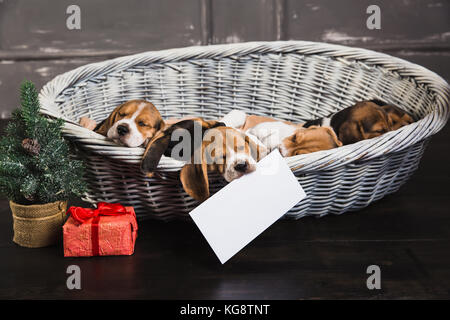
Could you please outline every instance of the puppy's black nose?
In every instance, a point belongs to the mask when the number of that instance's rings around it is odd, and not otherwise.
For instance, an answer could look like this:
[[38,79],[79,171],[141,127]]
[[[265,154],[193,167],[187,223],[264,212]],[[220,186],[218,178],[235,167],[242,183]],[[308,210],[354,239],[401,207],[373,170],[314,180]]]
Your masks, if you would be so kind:
[[239,162],[241,163],[237,163],[234,167],[236,171],[241,172],[246,172],[246,171],[248,167],[248,166],[247,162]]
[[117,128],[118,135],[121,136],[122,136],[128,133],[129,131],[129,130],[128,126],[124,125],[119,125]]

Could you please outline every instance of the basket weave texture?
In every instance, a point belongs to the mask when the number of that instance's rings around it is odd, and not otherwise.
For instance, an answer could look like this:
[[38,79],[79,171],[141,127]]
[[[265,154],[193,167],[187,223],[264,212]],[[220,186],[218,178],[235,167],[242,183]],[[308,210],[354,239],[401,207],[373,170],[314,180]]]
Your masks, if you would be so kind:
[[10,206],[13,216],[13,224],[14,234],[13,241],[23,247],[35,248],[48,246],[57,243],[61,236],[62,226],[65,220],[67,205],[67,201],[58,201],[46,204],[30,205],[21,205],[10,201]]
[[[178,175],[183,163],[164,156],[154,177],[148,178],[140,173],[139,165],[144,149],[120,147],[102,136],[77,125],[80,117],[86,116],[101,122],[119,104],[132,99],[147,99],[157,107],[164,118],[192,116],[201,116],[207,119],[217,119],[235,108],[250,114],[263,115],[296,122],[327,116],[362,100],[377,99],[396,105],[413,115],[417,122],[378,137],[335,149],[286,158],[288,164],[307,193],[307,197],[286,214],[286,218],[298,218],[309,215],[322,216],[330,213],[337,214],[361,208],[397,190],[415,171],[429,139],[445,125],[449,116],[449,85],[436,74],[422,67],[391,56],[363,49],[320,43],[297,41],[281,42],[259,42],[184,48],[142,53],[84,66],[57,77],[44,86],[40,94],[43,113],[66,120],[63,134],[78,147],[77,155],[86,162],[90,190],[85,199],[92,202],[104,201],[117,202],[134,207],[138,216],[165,219],[184,216],[198,204],[183,191]],[[212,194],[226,183],[220,176],[214,175],[209,178]]]

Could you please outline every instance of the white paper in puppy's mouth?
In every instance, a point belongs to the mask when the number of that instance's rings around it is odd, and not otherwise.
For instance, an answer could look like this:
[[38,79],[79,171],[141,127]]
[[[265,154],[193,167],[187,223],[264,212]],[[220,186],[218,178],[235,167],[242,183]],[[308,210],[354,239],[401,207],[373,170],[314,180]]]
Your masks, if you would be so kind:
[[256,170],[231,182],[192,211],[190,215],[202,233],[221,262],[224,263],[243,248],[306,196],[298,181],[280,154],[277,149],[256,164]]

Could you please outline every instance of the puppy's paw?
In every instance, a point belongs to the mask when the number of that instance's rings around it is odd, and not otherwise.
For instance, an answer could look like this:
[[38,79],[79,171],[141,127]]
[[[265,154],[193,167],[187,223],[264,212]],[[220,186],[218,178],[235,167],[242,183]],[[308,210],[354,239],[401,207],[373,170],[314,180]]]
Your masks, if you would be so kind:
[[87,117],[81,117],[79,121],[79,123],[81,126],[90,130],[94,130],[96,128],[97,124],[98,123],[94,120]]

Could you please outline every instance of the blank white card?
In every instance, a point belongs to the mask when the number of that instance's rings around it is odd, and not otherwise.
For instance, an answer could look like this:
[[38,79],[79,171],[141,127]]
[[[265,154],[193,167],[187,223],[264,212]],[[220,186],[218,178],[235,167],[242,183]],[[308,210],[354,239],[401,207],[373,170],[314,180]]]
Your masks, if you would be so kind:
[[222,264],[233,256],[281,217],[306,196],[304,191],[281,155],[277,149],[257,163],[257,169],[253,172],[231,182],[192,211],[190,215],[204,236]]

